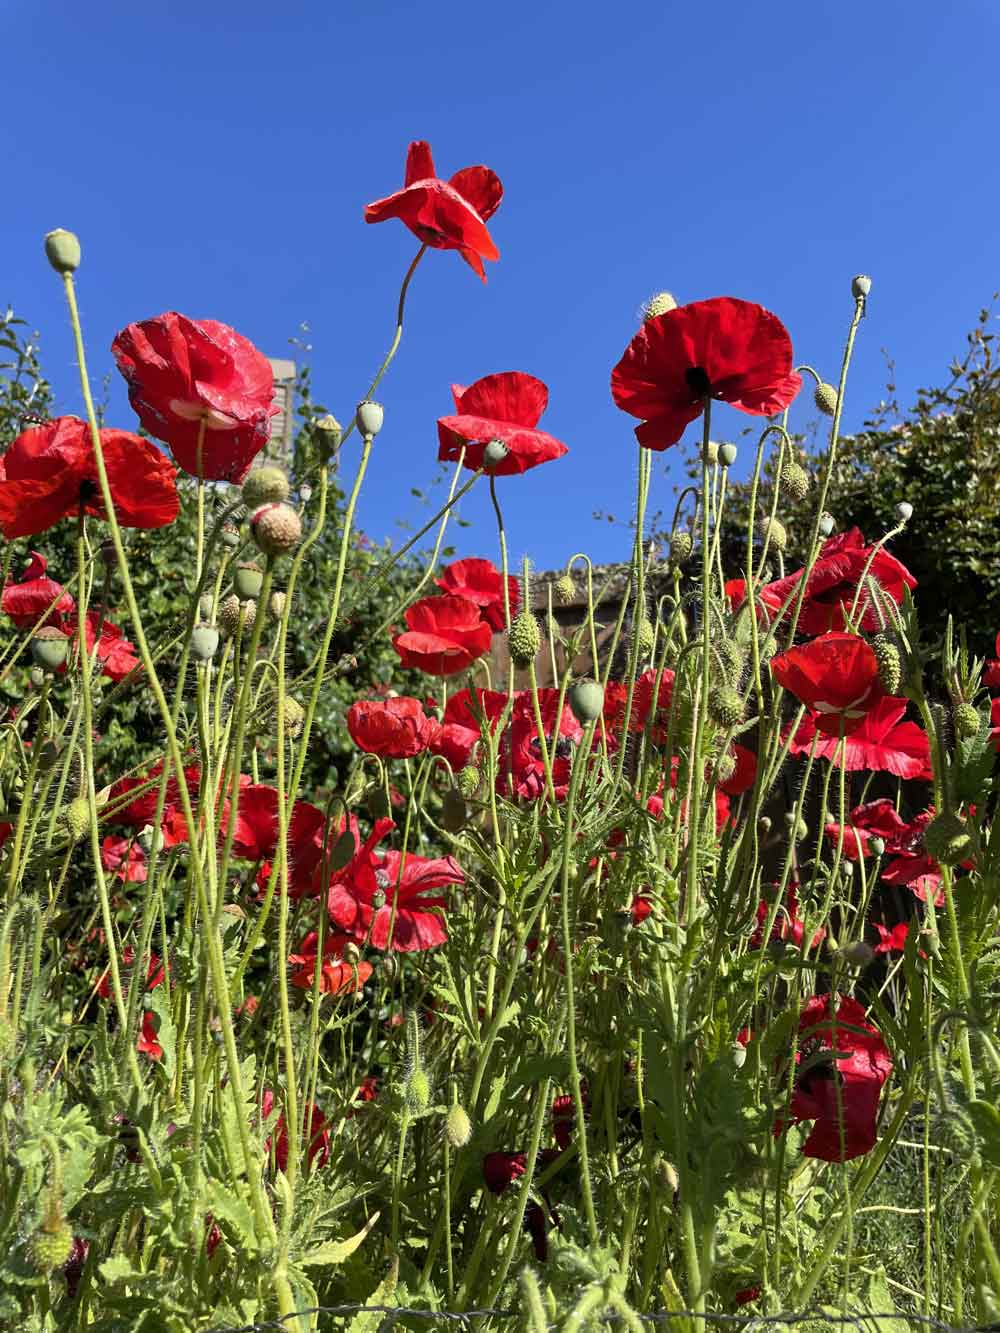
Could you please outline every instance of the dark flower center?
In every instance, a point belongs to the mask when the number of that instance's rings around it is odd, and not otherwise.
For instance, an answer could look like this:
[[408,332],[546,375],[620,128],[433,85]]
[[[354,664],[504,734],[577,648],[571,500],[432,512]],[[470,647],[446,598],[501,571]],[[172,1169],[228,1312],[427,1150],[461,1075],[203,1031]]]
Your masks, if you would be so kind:
[[694,398],[704,399],[711,396],[711,386],[707,372],[700,366],[689,367],[685,372],[685,380]]
[[93,503],[98,497],[100,493],[98,484],[94,479],[87,478],[82,481],[79,488],[79,504],[86,505]]

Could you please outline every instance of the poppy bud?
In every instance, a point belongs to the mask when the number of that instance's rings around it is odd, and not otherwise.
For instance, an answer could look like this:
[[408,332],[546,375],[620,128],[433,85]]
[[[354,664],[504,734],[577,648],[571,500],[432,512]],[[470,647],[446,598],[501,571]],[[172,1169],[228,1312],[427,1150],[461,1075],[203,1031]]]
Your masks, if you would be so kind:
[[703,459],[710,464],[716,464],[719,460],[719,443],[713,440],[709,440],[705,445],[703,451]]
[[856,300],[865,298],[869,295],[872,284],[872,280],[870,276],[862,274],[855,276],[852,280],[851,287],[852,295]]
[[81,259],[81,248],[79,239],[75,234],[67,230],[59,228],[47,233],[44,239],[45,254],[54,270],[63,275],[74,272],[79,266]]
[[287,554],[300,543],[302,535],[301,520],[297,512],[286,503],[269,503],[258,509],[253,515],[251,521],[251,533],[259,549],[267,555],[276,556]]
[[361,951],[357,944],[353,941],[349,941],[344,945],[343,952],[343,957],[345,961],[353,965],[357,964],[361,956]]
[[836,524],[833,515],[828,512],[824,512],[820,517],[818,528],[821,536],[828,537],[834,532]]
[[219,630],[210,624],[201,623],[195,626],[192,632],[190,642],[190,653],[196,662],[208,662],[214,657],[219,645]]
[[727,680],[731,684],[736,685],[742,677],[744,666],[744,654],[740,647],[732,640],[724,640],[716,646],[717,653]]
[[553,593],[555,601],[561,605],[568,605],[573,601],[576,595],[576,588],[573,578],[568,574],[564,574],[553,583]]
[[800,818],[797,821],[794,811],[788,811],[784,817],[789,836],[795,841],[802,841],[808,837],[809,831],[808,825],[804,819]]
[[912,516],[914,511],[912,504],[906,501],[902,501],[897,505],[895,510],[897,518],[900,523],[907,523]]
[[397,976],[399,969],[396,958],[392,954],[387,954],[381,959],[380,966],[380,972],[384,979],[391,982]]
[[307,505],[312,496],[312,486],[307,483],[303,483],[299,489],[299,495],[302,505],[303,506]]
[[68,655],[69,639],[62,631],[53,626],[43,626],[36,630],[31,640],[30,646],[32,657],[38,667],[48,672],[53,672],[65,663]]
[[212,593],[203,593],[199,599],[199,616],[201,620],[210,622],[212,618],[214,603],[214,598]]
[[732,777],[736,769],[736,758],[731,750],[726,750],[715,759],[714,766],[714,773],[716,782],[725,783]]
[[676,1168],[665,1157],[659,1156],[654,1163],[654,1171],[661,1184],[673,1194],[677,1191],[679,1180]]
[[282,469],[273,465],[264,465],[251,470],[243,483],[241,494],[244,505],[252,511],[264,505],[286,501],[290,488],[288,478]]
[[233,577],[233,586],[239,600],[255,599],[259,596],[263,583],[263,571],[256,563],[243,563],[236,566]]
[[672,534],[670,539],[669,558],[671,565],[683,565],[690,558],[693,548],[693,540],[691,534],[685,530],[681,530]]
[[760,835],[765,837],[770,831],[772,826],[772,822],[769,816],[764,815],[759,818],[757,827]]
[[285,592],[277,590],[271,593],[268,606],[270,614],[274,619],[279,620],[282,618],[286,602],[286,596]]
[[509,452],[506,445],[500,440],[495,439],[488,442],[483,452],[483,465],[486,470],[491,470],[500,464],[506,457]]
[[743,702],[738,692],[730,686],[719,686],[710,691],[708,698],[708,715],[715,723],[727,729],[734,727],[742,720],[744,713]]
[[649,298],[643,306],[643,320],[650,320],[677,308],[677,301],[669,291],[662,291]]
[[569,691],[569,705],[575,719],[583,726],[595,721],[601,716],[604,704],[604,690],[598,681],[590,680],[582,680],[575,683]]
[[385,907],[386,901],[386,896],[385,891],[380,888],[376,888],[372,893],[371,904],[374,911],[378,911]]
[[63,821],[72,841],[76,842],[85,835],[90,823],[90,809],[88,800],[82,796],[74,799],[65,806],[62,813]]
[[738,451],[736,445],[732,443],[724,443],[719,448],[719,459],[726,468],[730,467],[735,463]]
[[256,616],[256,603],[251,599],[241,602],[237,595],[231,595],[221,602],[219,610],[219,623],[224,633],[232,637],[238,634],[242,620],[244,632],[248,632],[252,629]]
[[874,951],[870,945],[864,941],[859,940],[841,947],[838,951],[838,958],[849,966],[862,968],[868,966],[874,959]]
[[825,415],[832,416],[836,413],[839,397],[836,387],[826,382],[820,382],[816,387],[814,393],[814,401],[818,410]]
[[287,695],[284,698],[282,711],[285,733],[293,739],[298,737],[301,733],[305,717],[305,711],[300,703],[294,697]]
[[532,664],[540,649],[541,637],[537,619],[526,609],[516,617],[511,626],[508,636],[508,644],[511,660],[516,667],[526,668]]
[[885,850],[885,841],[880,837],[874,836],[869,839],[869,848],[875,856],[881,856]]
[[468,1115],[462,1106],[455,1104],[449,1108],[445,1120],[445,1136],[450,1147],[454,1149],[462,1148],[470,1141],[472,1133],[472,1126]]
[[655,644],[655,630],[649,619],[644,617],[639,624],[636,634],[640,656],[644,658],[649,656],[652,652]]
[[978,734],[980,727],[980,717],[978,712],[972,704],[967,702],[961,702],[954,707],[953,714],[953,719],[956,735],[961,739],[970,739]]
[[384,791],[381,787],[373,787],[368,793],[366,801],[366,808],[371,819],[375,820],[390,817],[391,813],[390,802]]
[[346,829],[340,835],[335,843],[329,856],[328,864],[330,872],[336,872],[346,867],[354,856],[356,849],[356,844],[354,835],[350,829]]
[[896,695],[900,687],[902,674],[902,660],[898,647],[888,635],[880,632],[871,643],[878,665],[880,683],[888,695]]
[[73,1238],[71,1230],[60,1217],[48,1220],[30,1237],[27,1248],[27,1258],[37,1274],[47,1274],[63,1267],[69,1259],[73,1248]]
[[943,811],[930,822],[924,831],[923,838],[924,849],[931,858],[944,866],[956,866],[968,857],[972,843],[963,820],[953,812]]
[[418,1115],[426,1111],[430,1103],[430,1085],[428,1077],[423,1067],[417,1066],[410,1073],[406,1080],[404,1087],[404,1097],[407,1108],[411,1114]]
[[227,524],[223,526],[221,533],[221,538],[223,545],[230,549],[236,549],[240,544],[241,540],[240,533],[237,527],[231,524]]
[[381,404],[370,400],[363,400],[356,409],[356,422],[358,429],[364,438],[371,438],[378,434],[384,424],[384,410]]
[[767,517],[760,523],[760,532],[762,540],[770,545],[779,552],[784,552],[787,548],[787,533],[783,524],[776,518]]
[[808,472],[798,462],[790,461],[783,464],[780,480],[781,488],[788,497],[795,501],[802,501],[806,496],[810,487],[810,478]]
[[480,771],[471,764],[461,769],[456,778],[456,785],[460,795],[465,799],[470,799],[474,797],[479,788],[481,781]]

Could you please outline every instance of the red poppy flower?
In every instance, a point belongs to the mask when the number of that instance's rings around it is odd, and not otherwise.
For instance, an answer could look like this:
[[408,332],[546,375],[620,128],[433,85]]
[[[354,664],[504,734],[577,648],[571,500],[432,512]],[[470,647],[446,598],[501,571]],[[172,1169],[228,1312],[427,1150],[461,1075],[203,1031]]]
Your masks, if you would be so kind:
[[735,768],[727,779],[718,783],[719,788],[731,797],[737,797],[751,788],[756,780],[757,770],[757,755],[751,750],[735,742],[731,744],[729,752],[735,762]]
[[[653,690],[658,673],[659,680],[654,721],[649,727],[650,739],[657,744],[666,744],[674,682],[674,671],[665,668],[659,672],[650,668],[637,677],[635,684],[629,730],[637,735],[646,730],[653,704]],[[621,717],[624,717],[624,701],[621,710]]]
[[[303,1109],[303,1133],[308,1143],[307,1151],[309,1164],[319,1169],[328,1161],[330,1150],[330,1134],[328,1121],[318,1106],[309,1101]],[[275,1164],[282,1173],[287,1171],[289,1147],[286,1121],[283,1112],[276,1121],[273,1135],[269,1135],[265,1142],[265,1151],[270,1152],[273,1139]],[[263,1118],[267,1120],[274,1110],[275,1098],[272,1090],[265,1087],[261,1099],[261,1110]]]
[[[158,791],[158,779],[162,771],[162,765],[156,764],[143,776],[121,778],[111,785],[104,794],[104,804],[107,809],[101,815],[107,822],[141,829],[152,822],[156,810]],[[164,813],[178,808],[180,804],[179,783],[172,775],[167,782]],[[184,769],[185,782],[192,800],[196,801],[200,783],[200,770],[197,766]],[[112,809],[131,792],[140,788],[146,788],[138,796],[120,807]]]
[[[495,632],[505,629],[505,611],[503,587],[503,576],[489,560],[480,558],[468,558],[453,562],[442,571],[442,577],[436,580],[437,586],[447,593],[461,596],[475,603],[480,609],[481,615]],[[517,614],[520,600],[520,585],[516,578],[508,576],[507,582],[511,618]]]
[[[143,1013],[142,1024],[136,1042],[136,1050],[156,1060],[162,1059],[163,1050],[158,1038],[158,1031],[154,1014],[148,1010]],[[164,979],[164,969],[160,960],[156,954],[151,954],[148,963],[145,990],[149,992],[161,985]],[[96,992],[103,998],[111,998],[110,971],[106,969],[96,985]],[[121,961],[126,969],[134,963],[135,953],[131,946],[124,946]],[[123,985],[127,983],[123,977]]]
[[392,820],[377,820],[367,840],[358,847],[350,863],[332,876],[327,899],[331,919],[348,937],[380,950],[423,951],[447,941],[447,930],[440,910],[448,906],[446,897],[432,895],[434,890],[464,883],[465,876],[453,858],[428,859],[409,853],[404,859],[399,852],[388,850],[377,856],[376,846],[395,826]]
[[59,626],[61,616],[69,616],[75,609],[74,599],[60,584],[46,575],[47,561],[39,552],[31,551],[29,561],[19,581],[6,584],[0,597],[0,608],[13,622],[18,630],[28,630],[40,624]]
[[630,906],[630,918],[633,926],[638,926],[650,916],[653,910],[653,903],[650,897],[641,892],[634,897]]
[[[135,655],[134,646],[125,636],[121,628],[100,616],[97,612],[89,611],[86,617],[87,652],[94,653],[96,643],[96,661],[101,673],[116,683],[126,678],[133,671],[141,667],[140,659]],[[75,630],[75,622],[68,619],[62,624],[68,634]],[[96,636],[100,627],[100,638]]]
[[990,736],[995,748],[1000,752],[1000,698],[994,698],[991,703],[991,725]]
[[878,922],[871,923],[879,936],[879,943],[873,948],[876,954],[892,952],[901,952],[905,950],[909,929],[909,923],[905,921],[898,923],[890,929],[883,924]]
[[[804,935],[804,924],[798,914],[799,903],[797,893],[798,883],[792,880],[787,887],[784,907],[777,912],[769,937],[771,941],[778,940],[801,948]],[[762,946],[764,929],[772,910],[772,904],[765,900],[758,905],[757,914],[757,924],[749,942],[750,949],[758,949]],[[815,931],[809,948],[817,949],[827,934],[825,929],[821,927]]]
[[[319,989],[322,994],[342,995],[359,991],[372,974],[372,965],[363,961],[352,963],[343,961],[343,950],[348,941],[346,936],[334,935],[324,941],[323,959]],[[298,952],[289,956],[289,962],[294,968],[290,978],[293,985],[303,989],[312,990],[314,983],[318,949],[318,932],[308,932]]]
[[777,317],[757,304],[722,296],[681,306],[645,321],[628,346],[611,377],[612,397],[622,410],[643,420],[635,433],[640,445],[660,451],[678,442],[688,424],[702,414],[707,399],[720,399],[751,415],[772,416],[789,406],[801,386],[801,378],[793,372],[792,344],[786,329]]
[[474,704],[470,690],[459,691],[448,700],[441,723],[437,727],[428,744],[430,752],[445,758],[455,773],[472,762],[474,753],[482,737],[480,715],[490,731],[494,731],[507,702],[507,694],[476,688]]
[[490,469],[494,475],[515,475],[568,453],[568,446],[535,427],[548,404],[548,389],[543,382],[528,374],[511,371],[487,375],[467,387],[451,385],[457,414],[438,418],[439,461],[456,461],[465,448],[464,466],[476,471],[484,466],[484,449],[493,440],[499,440],[507,449],[505,457]]
[[[15,439],[0,460],[0,529],[8,540],[42,533],[66,517],[76,517],[80,512],[100,518],[105,517],[89,426],[77,417],[64,416],[25,431]],[[166,526],[176,518],[180,508],[175,485],[175,469],[166,456],[151,442],[124,431],[103,428],[99,433],[117,520],[121,526],[148,529]]]
[[[842,844],[843,855],[850,860],[872,855],[871,838],[882,838],[886,860],[880,877],[888,883],[908,887],[919,900],[926,901],[928,894],[932,894],[937,905],[943,904],[940,867],[924,850],[923,833],[934,816],[934,808],[929,808],[907,823],[899,816],[891,800],[884,798],[854,808],[850,813],[849,824],[845,827]],[[824,831],[829,842],[834,846],[840,837],[840,825],[833,822],[827,824]]]
[[995,650],[997,654],[997,660],[988,660],[985,664],[982,680],[984,686],[991,689],[1000,686],[1000,633],[998,633],[995,646]]
[[416,668],[432,675],[449,676],[465,670],[479,657],[488,651],[492,640],[491,626],[480,617],[479,607],[464,597],[444,595],[422,599],[409,608],[404,615],[409,629],[392,640],[403,666]]
[[[346,827],[343,819],[328,828],[324,812],[306,801],[295,801],[289,813],[287,843],[289,875],[289,896],[296,899],[319,892],[314,877],[324,858],[324,834],[329,850],[347,826],[356,834],[358,825],[352,816]],[[266,784],[241,785],[237,806],[233,840],[233,853],[239,858],[262,863],[257,882],[261,890],[265,890],[271,874],[270,858],[274,858],[278,843],[278,794],[276,789]],[[228,805],[223,813],[221,827],[224,836],[230,816]]]
[[[509,727],[503,739],[496,790],[510,799],[515,796],[525,800],[537,800],[546,794],[546,777],[531,691],[517,691]],[[559,689],[545,688],[538,691],[539,707],[551,765],[554,790],[557,801],[563,799],[568,791],[573,747],[581,738],[583,730],[566,702],[557,720]]]
[[[500,1195],[512,1184],[524,1176],[527,1168],[527,1153],[513,1153],[491,1152],[484,1156],[482,1166],[484,1182],[492,1194]],[[559,1225],[559,1219],[546,1198],[548,1217],[540,1204],[532,1200],[527,1205],[524,1217],[524,1226],[531,1236],[536,1257],[541,1263],[547,1259],[548,1251],[546,1231],[548,1223]],[[536,1160],[536,1169],[542,1170],[559,1156],[559,1149],[542,1149]]]
[[352,705],[346,716],[348,730],[353,740],[362,750],[388,758],[410,758],[424,751],[435,731],[437,724],[425,715],[420,701],[414,698],[401,696],[384,700],[359,701]]
[[281,410],[274,403],[273,371],[269,362],[247,339],[216,320],[193,320],[172,311],[128,326],[116,335],[111,348],[119,369],[127,381],[130,403],[147,431],[170,446],[178,463],[192,476],[240,483],[270,436],[270,418]]
[[872,648],[858,635],[833,632],[821,636],[807,644],[789,649],[773,658],[770,665],[774,679],[809,708],[819,731],[839,737],[842,728],[845,733],[859,726],[866,713],[875,705],[880,694],[877,659]]
[[[901,721],[908,706],[908,700],[902,697],[882,696],[847,737],[843,750],[838,736],[821,735],[816,744],[815,754],[839,765],[842,760],[847,771],[886,771],[900,778],[930,780],[933,775],[928,737],[919,725],[911,721]],[[808,713],[803,719],[789,748],[791,754],[810,754],[817,729],[815,718]]]
[[[845,630],[847,616],[853,606],[859,582],[867,567],[867,579],[872,579],[887,598],[901,605],[905,589],[915,589],[917,581],[904,565],[883,548],[874,551],[855,527],[830,538],[824,543],[808,580],[798,623],[798,630],[806,636]],[[799,569],[783,578],[762,586],[758,591],[759,601],[775,618],[785,606],[786,617],[792,615],[803,570]],[[866,588],[858,599],[859,627],[874,633],[881,627],[878,613]],[[734,607],[742,606],[746,598],[745,580],[733,580],[726,584],[726,593]]]
[[434,248],[457,251],[482,279],[486,281],[483,260],[497,260],[500,255],[485,225],[498,208],[503,192],[500,180],[489,168],[480,165],[463,168],[447,181],[437,178],[429,144],[424,141],[414,141],[409,145],[403,190],[365,206],[365,222],[374,223],[398,217],[424,245]]
[[831,1162],[844,1162],[869,1152],[877,1140],[877,1120],[881,1090],[892,1069],[892,1058],[878,1030],[866,1020],[863,1006],[851,997],[842,997],[834,1015],[833,996],[816,996],[804,1006],[799,1022],[800,1044],[799,1061],[807,1066],[797,1078],[790,1106],[791,1123],[812,1120],[815,1124],[802,1149],[805,1156]]
[[148,877],[148,872],[145,853],[137,843],[120,836],[108,835],[103,840],[101,847],[101,861],[105,870],[114,871],[123,882],[145,882]]
[[755,1285],[738,1290],[733,1296],[734,1304],[738,1307],[751,1303],[759,1299],[761,1292],[761,1286]]
[[[892,800],[884,798],[855,807],[849,814],[849,824],[845,828],[842,844],[842,855],[851,861],[872,855],[871,839],[875,837],[881,838],[887,850],[892,851],[908,833],[910,827],[899,815]],[[834,846],[840,837],[840,825],[832,821],[825,826],[825,836]]]

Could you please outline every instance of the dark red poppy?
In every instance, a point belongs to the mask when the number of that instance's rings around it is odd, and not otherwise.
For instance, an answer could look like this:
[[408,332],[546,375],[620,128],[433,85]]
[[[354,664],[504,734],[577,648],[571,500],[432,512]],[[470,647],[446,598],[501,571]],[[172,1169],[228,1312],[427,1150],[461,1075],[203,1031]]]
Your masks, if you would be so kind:
[[892,1058],[878,1030],[866,1020],[864,1007],[851,997],[843,997],[834,1011],[834,998],[829,995],[816,996],[805,1005],[799,1021],[800,1046],[798,1060],[806,1068],[797,1076],[789,1111],[792,1124],[811,1119],[815,1123],[802,1149],[805,1156],[831,1162],[844,1162],[869,1152],[877,1140],[877,1121],[881,1090],[892,1069]]
[[75,609],[74,599],[60,584],[46,575],[47,561],[39,552],[31,551],[29,562],[18,581],[5,584],[0,599],[0,608],[13,622],[18,630],[28,630],[40,624],[59,626],[61,617],[70,615]]
[[868,643],[857,635],[833,632],[821,636],[807,644],[789,649],[773,658],[769,667],[775,680],[808,707],[820,732],[837,736],[859,727],[865,714],[873,708],[880,695],[878,663],[874,652]]
[[101,847],[101,861],[105,870],[113,872],[124,882],[145,882],[148,877],[146,854],[137,843],[120,836],[108,835],[103,839]]
[[653,910],[653,901],[646,893],[640,893],[634,897],[630,906],[630,918],[633,926],[638,926],[650,916]]
[[440,724],[433,733],[428,745],[430,752],[445,758],[455,772],[472,762],[477,747],[482,737],[481,723],[493,733],[507,702],[507,694],[477,688],[474,695],[467,689],[458,692],[449,699]]
[[331,919],[348,937],[381,950],[409,952],[432,948],[447,941],[447,929],[441,912],[448,907],[448,900],[432,891],[464,883],[464,873],[452,857],[430,859],[389,850],[378,856],[376,846],[396,825],[389,819],[377,820],[367,840],[358,847],[350,863],[331,878],[327,899]]
[[409,629],[395,638],[393,642],[403,666],[416,668],[432,675],[449,676],[465,670],[479,657],[488,651],[492,640],[491,626],[480,617],[479,607],[464,597],[444,595],[422,599],[409,608],[404,615]]
[[548,404],[548,388],[541,380],[522,372],[510,371],[487,375],[467,387],[451,385],[457,414],[438,418],[439,461],[457,461],[464,447],[464,466],[476,471],[484,466],[484,450],[491,441],[498,440],[507,448],[507,454],[490,469],[494,475],[516,475],[568,453],[567,445],[535,427]]
[[[884,696],[879,698],[851,732],[842,749],[838,735],[822,734],[816,742],[815,754],[839,765],[842,761],[847,771],[886,771],[900,778],[929,780],[933,777],[928,736],[916,722],[902,720],[908,706],[908,700],[901,697]],[[795,755],[812,753],[817,727],[814,715],[806,714],[789,747],[789,753]]]
[[362,750],[388,758],[410,758],[424,751],[435,732],[437,724],[427,717],[419,700],[411,697],[399,696],[390,699],[358,701],[349,708],[346,717],[348,730],[353,740]]
[[119,369],[127,381],[130,403],[148,432],[169,445],[178,463],[188,473],[209,480],[242,481],[255,458],[270,438],[270,419],[281,409],[273,404],[274,388],[272,365],[247,339],[216,320],[194,320],[173,311],[129,326],[116,335],[111,348]]
[[[0,529],[8,540],[41,533],[67,517],[75,517],[81,512],[99,518],[105,518],[89,425],[76,417],[64,416],[27,430],[17,437],[0,459]],[[149,529],[166,526],[176,518],[179,511],[174,468],[164,453],[148,440],[121,430],[101,429],[100,437],[108,480],[119,525],[126,527]]]
[[986,661],[981,684],[990,689],[1000,687],[1000,633],[998,633],[995,645],[996,659]]
[[756,780],[757,770],[757,756],[753,751],[733,741],[730,747],[729,752],[735,762],[735,768],[728,778],[718,783],[719,788],[729,796],[735,798],[750,789]]
[[[346,827],[342,818],[336,827],[327,828],[327,821],[323,811],[305,801],[294,801],[288,819],[287,850],[289,874],[289,896],[297,899],[320,891],[313,879],[324,858],[324,834],[330,848],[347,826],[356,834],[358,825],[352,816]],[[241,784],[233,834],[233,853],[239,858],[262,863],[258,877],[258,886],[266,890],[271,870],[270,858],[274,858],[278,843],[278,791],[268,784]],[[221,827],[223,837],[232,813],[227,803],[222,815]]]
[[[495,632],[505,629],[505,609],[502,574],[489,560],[481,558],[468,558],[456,561],[445,567],[436,583],[444,592],[464,597],[473,602],[479,607],[483,619],[487,621]],[[507,583],[511,618],[517,614],[520,602],[520,585],[516,578],[508,576]]]
[[[786,891],[784,905],[778,912],[773,923],[769,939],[773,941],[778,940],[801,948],[804,936],[804,923],[798,914],[798,883],[791,880]],[[757,924],[749,942],[750,949],[758,949],[762,946],[764,929],[774,906],[766,900],[757,905]],[[819,927],[811,938],[810,949],[817,949],[826,935],[825,928]]]
[[415,140],[409,145],[403,189],[385,198],[366,205],[365,222],[374,223],[398,217],[424,245],[434,248],[457,251],[482,279],[486,281],[483,260],[497,260],[500,255],[485,225],[498,208],[503,192],[501,182],[493,171],[481,164],[459,170],[447,182],[437,178],[429,143]]
[[991,724],[990,737],[995,748],[1000,752],[1000,697],[991,700],[991,715],[990,720]]
[[[103,794],[103,805],[102,818],[110,823],[141,829],[152,822],[156,810],[158,791],[158,779],[162,771],[162,765],[156,764],[145,775],[122,778],[113,783]],[[165,814],[180,807],[180,787],[175,777],[171,776],[167,782],[165,798]],[[200,768],[190,767],[183,773],[190,798],[196,802],[200,783]],[[145,788],[135,798],[117,808],[117,803],[128,797],[129,793],[141,788]]]
[[[531,690],[516,692],[510,723],[502,741],[497,784],[498,793],[511,799],[516,796],[524,800],[536,800],[545,795],[546,787],[545,770]],[[538,691],[542,728],[548,750],[556,799],[562,800],[568,791],[571,769],[571,756],[584,731],[565,701],[557,719],[560,690],[545,688]]]
[[[343,959],[344,946],[348,943],[347,935],[328,936],[324,943],[319,989],[322,994],[342,995],[359,991],[372,974],[372,965],[364,961],[348,962]],[[312,931],[307,934],[297,953],[289,955],[289,962],[293,968],[290,978],[292,984],[302,989],[312,990],[314,984],[318,950],[318,932]]]
[[904,952],[909,932],[909,922],[903,921],[890,928],[879,922],[871,922],[879,937],[879,941],[874,948],[875,954],[894,952]]
[[[317,1168],[321,1167],[328,1161],[330,1150],[330,1135],[329,1124],[319,1107],[310,1102],[303,1109],[303,1133],[307,1140],[307,1153],[309,1164]],[[273,1135],[269,1135],[265,1142],[265,1151],[270,1152],[273,1139],[275,1164],[281,1172],[287,1172],[289,1145],[286,1120],[282,1112],[275,1123]],[[261,1100],[261,1111],[265,1121],[272,1114],[275,1104],[275,1098],[272,1089],[264,1088]]]
[[[891,852],[906,835],[909,827],[897,812],[893,801],[886,797],[860,805],[851,810],[842,841],[842,855],[849,861],[872,855],[871,839],[875,837],[882,839],[886,849]],[[840,826],[835,821],[825,825],[825,836],[833,846],[840,840]]]
[[[635,734],[648,730],[651,740],[657,744],[666,744],[674,683],[674,671],[667,669],[659,670],[649,669],[637,677],[633,694],[632,710],[628,729]],[[650,724],[650,714],[653,709],[653,690],[658,675],[659,679],[654,719]],[[621,709],[621,716],[624,717],[624,702]]]
[[644,322],[613,371],[611,381],[612,398],[622,410],[643,420],[635,433],[640,445],[660,451],[678,442],[688,424],[701,415],[708,399],[720,399],[747,413],[770,417],[788,407],[801,386],[801,379],[793,370],[792,342],[779,318],[757,304],[722,296],[681,306]]
[[929,808],[908,822],[902,819],[891,800],[883,798],[855,807],[851,812],[841,840],[839,823],[831,822],[825,826],[825,836],[832,846],[841,841],[843,857],[852,860],[872,855],[871,839],[877,837],[883,840],[885,860],[881,872],[882,879],[889,883],[907,887],[919,900],[926,901],[929,893],[939,906],[943,901],[940,867],[926,852],[923,842],[924,831],[935,815],[934,808]]
[[[483,1157],[482,1167],[484,1182],[492,1194],[500,1195],[513,1183],[523,1177],[527,1168],[527,1154],[492,1152]],[[535,1255],[539,1262],[545,1262],[548,1256],[547,1231],[549,1224],[559,1226],[559,1217],[545,1199],[549,1216],[539,1203],[532,1200],[527,1204],[524,1217],[524,1226],[531,1236]],[[558,1149],[545,1149],[540,1152],[536,1160],[536,1169],[543,1170],[559,1155]]]

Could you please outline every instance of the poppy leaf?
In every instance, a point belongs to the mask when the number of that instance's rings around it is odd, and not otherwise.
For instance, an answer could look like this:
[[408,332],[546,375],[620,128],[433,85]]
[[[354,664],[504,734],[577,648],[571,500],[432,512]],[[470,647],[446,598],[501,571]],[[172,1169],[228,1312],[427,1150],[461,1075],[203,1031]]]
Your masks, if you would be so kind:
[[330,1266],[342,1263],[357,1250],[378,1220],[379,1213],[375,1212],[363,1228],[352,1236],[339,1241],[328,1241],[298,1258],[302,1266]]

